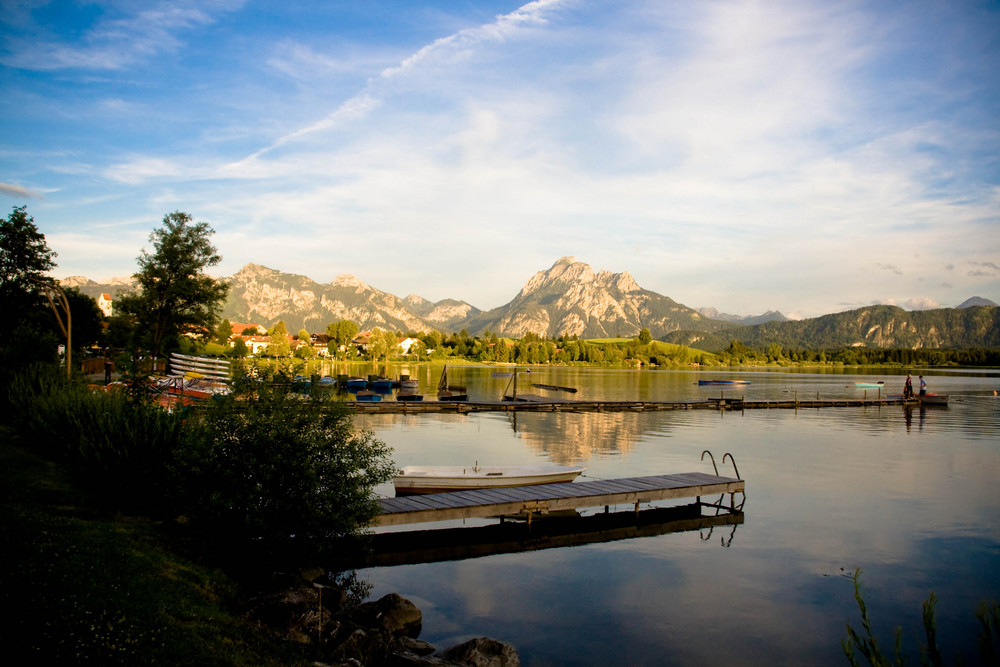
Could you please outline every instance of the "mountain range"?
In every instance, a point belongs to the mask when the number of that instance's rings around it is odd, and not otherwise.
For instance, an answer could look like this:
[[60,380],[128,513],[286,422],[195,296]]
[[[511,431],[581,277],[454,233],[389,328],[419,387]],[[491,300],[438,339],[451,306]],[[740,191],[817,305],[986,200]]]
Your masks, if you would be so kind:
[[[320,284],[305,276],[280,272],[257,264],[248,264],[226,280],[231,287],[222,315],[230,321],[271,325],[282,319],[289,331],[323,331],[330,322],[345,319],[356,321],[362,330],[378,327],[406,332],[436,329],[446,333],[464,329],[474,336],[487,332],[518,339],[530,332],[551,337],[574,336],[585,338],[634,337],[645,327],[655,338],[707,350],[720,349],[734,339],[756,347],[774,342],[790,347],[979,347],[1000,345],[1000,311],[992,301],[975,296],[956,308],[909,312],[894,306],[873,306],[795,322],[774,311],[748,318],[723,314],[712,308],[694,309],[639,286],[628,272],[597,271],[571,257],[563,257],[546,270],[535,273],[509,303],[485,312],[461,300],[447,299],[435,303],[414,294],[401,298],[368,285],[357,277],[341,273],[329,284]],[[129,280],[117,279],[103,284],[76,276],[61,282],[95,297],[102,292],[114,294],[129,287]]]

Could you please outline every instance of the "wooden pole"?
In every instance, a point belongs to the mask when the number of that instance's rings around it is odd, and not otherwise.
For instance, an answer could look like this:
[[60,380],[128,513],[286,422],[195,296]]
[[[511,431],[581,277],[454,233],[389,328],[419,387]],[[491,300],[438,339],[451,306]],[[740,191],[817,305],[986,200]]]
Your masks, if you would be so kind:
[[[36,280],[35,282],[41,287],[53,311],[62,332],[66,339],[66,362],[67,378],[71,377],[72,367],[72,342],[71,337],[72,331],[71,312],[67,297],[64,291],[57,283],[48,281]],[[65,322],[60,315],[53,294],[57,296],[59,301],[58,305],[63,308],[65,315]]]

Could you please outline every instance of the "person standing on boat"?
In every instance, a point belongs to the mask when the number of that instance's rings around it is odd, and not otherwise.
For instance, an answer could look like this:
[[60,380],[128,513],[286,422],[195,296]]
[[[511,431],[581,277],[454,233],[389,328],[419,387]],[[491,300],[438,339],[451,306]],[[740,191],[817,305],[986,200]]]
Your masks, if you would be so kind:
[[926,395],[926,390],[927,384],[922,375],[919,375],[919,395],[922,396]]
[[909,373],[905,381],[904,390],[903,396],[904,400],[913,397],[913,392],[912,379]]

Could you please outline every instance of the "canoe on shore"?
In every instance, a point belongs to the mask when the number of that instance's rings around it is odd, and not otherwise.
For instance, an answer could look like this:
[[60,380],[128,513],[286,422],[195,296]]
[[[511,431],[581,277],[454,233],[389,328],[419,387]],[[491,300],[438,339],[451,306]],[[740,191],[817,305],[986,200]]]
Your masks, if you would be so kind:
[[398,470],[393,479],[396,495],[411,495],[488,488],[500,488],[564,482],[570,482],[587,469],[585,467],[552,465],[522,466],[406,466]]

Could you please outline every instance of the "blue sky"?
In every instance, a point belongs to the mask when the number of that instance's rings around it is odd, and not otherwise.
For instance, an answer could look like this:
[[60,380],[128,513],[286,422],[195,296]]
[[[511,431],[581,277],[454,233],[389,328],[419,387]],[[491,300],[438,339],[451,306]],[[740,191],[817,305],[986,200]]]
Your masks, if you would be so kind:
[[484,310],[508,302],[534,273],[569,255],[599,270],[631,272],[639,285],[691,306],[747,315],[774,309],[803,318],[883,302],[911,309],[956,305],[973,294],[1000,301],[1000,7],[997,2],[657,1],[601,2],[586,0],[408,2],[104,1],[100,2],[1,1],[0,12],[0,205],[4,214],[24,203],[57,256],[56,276],[84,275],[97,280],[134,273],[137,257],[166,213],[180,209],[212,225],[223,262],[214,273],[229,276],[249,261],[327,282],[345,272],[391,294],[462,299]]

